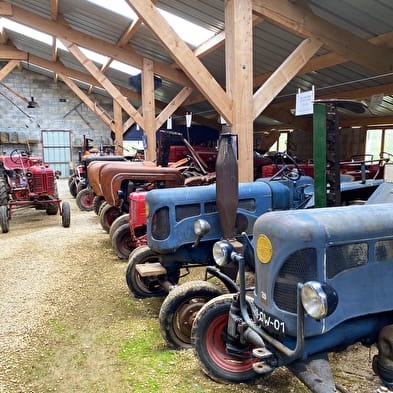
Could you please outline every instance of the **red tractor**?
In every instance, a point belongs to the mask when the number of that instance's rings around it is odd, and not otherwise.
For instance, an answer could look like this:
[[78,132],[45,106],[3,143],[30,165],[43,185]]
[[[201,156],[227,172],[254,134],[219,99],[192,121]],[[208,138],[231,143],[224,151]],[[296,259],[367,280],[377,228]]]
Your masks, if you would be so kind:
[[55,171],[42,163],[42,159],[20,150],[16,149],[7,156],[0,156],[0,226],[3,233],[9,232],[9,223],[13,210],[17,208],[28,207],[33,207],[38,210],[46,210],[46,214],[51,215],[55,215],[60,211],[63,227],[70,227],[70,206],[68,202],[62,202],[58,197]]

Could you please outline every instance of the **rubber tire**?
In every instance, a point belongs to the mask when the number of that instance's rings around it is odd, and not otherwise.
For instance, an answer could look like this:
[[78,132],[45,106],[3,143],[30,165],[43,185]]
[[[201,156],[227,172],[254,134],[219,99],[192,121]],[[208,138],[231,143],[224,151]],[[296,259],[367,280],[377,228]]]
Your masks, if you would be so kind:
[[108,204],[107,202],[103,202],[100,206],[98,213],[98,216],[100,216],[101,212],[104,207],[108,205]]
[[105,202],[105,198],[102,196],[97,196],[97,194],[94,198],[93,203],[93,210],[97,216],[100,210],[101,205]]
[[191,348],[191,331],[194,319],[202,306],[212,299],[223,294],[222,290],[211,282],[203,281],[190,281],[178,286],[171,291],[162,303],[159,314],[159,320],[161,333],[163,337],[168,343],[171,348],[176,349],[187,349]]
[[109,233],[110,227],[116,218],[118,218],[121,214],[121,210],[118,208],[114,206],[108,204],[102,209],[101,209],[99,217],[100,219],[100,223],[103,229],[108,233]]
[[1,206],[0,207],[0,226],[3,234],[9,232],[9,224],[8,211],[8,207],[4,205],[3,205]]
[[127,213],[123,214],[117,218],[115,220],[112,224],[109,231],[109,235],[111,242],[114,233],[117,229],[118,228],[124,224],[128,224],[129,220],[129,215],[130,214]]
[[130,228],[128,223],[118,226],[118,227],[113,234],[111,241],[112,247],[116,253],[119,259],[128,260],[130,254],[135,247],[130,246],[131,240],[131,233]]
[[[126,271],[126,281],[129,288],[136,298],[142,298],[161,297],[167,295],[167,291],[162,287],[157,279],[153,277],[142,278],[135,269],[136,264],[159,262],[157,255],[146,245],[137,248],[132,251],[129,258],[129,262]],[[167,272],[167,277],[172,284],[177,284],[180,276],[180,269],[175,268],[171,272]]]
[[[45,210],[47,215],[55,215],[58,213],[59,209],[58,203],[57,202],[55,203],[50,203],[46,204]],[[58,196],[56,195],[52,197],[49,197],[49,199],[58,198]]]
[[223,383],[249,383],[262,376],[256,373],[251,364],[259,360],[255,358],[247,358],[251,351],[245,351],[245,357],[238,357],[228,354],[225,349],[225,330],[227,323],[233,294],[226,294],[211,300],[202,307],[194,321],[191,336],[192,345],[195,349],[195,353],[202,369],[209,377],[218,382]]
[[86,181],[85,179],[78,181],[77,184],[77,194],[82,190],[87,188]]
[[76,198],[77,192],[77,184],[76,180],[71,180],[70,184],[69,185],[69,191],[72,197],[75,198]]
[[7,183],[5,179],[4,178],[0,178],[0,206],[7,206],[8,204],[8,198],[7,187]]
[[79,209],[83,211],[91,211],[93,210],[94,192],[88,189],[89,188],[85,188],[78,192],[78,193],[76,197],[76,203]]
[[62,225],[65,229],[66,228],[70,227],[71,217],[71,211],[69,202],[63,202],[62,205]]

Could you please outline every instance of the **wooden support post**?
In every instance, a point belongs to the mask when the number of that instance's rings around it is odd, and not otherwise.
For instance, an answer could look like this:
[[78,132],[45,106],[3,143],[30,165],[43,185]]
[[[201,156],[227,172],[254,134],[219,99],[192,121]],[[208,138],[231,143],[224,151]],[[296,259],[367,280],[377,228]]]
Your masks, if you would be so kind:
[[314,129],[313,133],[314,177],[314,193],[315,207],[319,208],[326,207],[326,131],[326,107],[322,104],[314,104],[314,110],[313,121]]
[[227,92],[233,104],[232,109],[232,133],[238,134],[238,153],[239,175],[239,182],[248,182],[253,181],[253,73],[252,50],[252,0],[226,0],[225,7],[226,57]]
[[114,99],[113,100],[114,124],[115,130],[115,139],[116,143],[115,148],[115,154],[118,155],[123,156],[124,154],[123,147],[122,149],[123,143],[123,132],[122,113],[122,109],[119,103]]
[[144,123],[144,128],[143,130],[147,138],[147,148],[145,151],[145,159],[150,161],[156,159],[156,132],[155,109],[154,82],[154,72],[153,70],[154,66],[152,61],[148,59],[144,58],[143,60],[142,81],[142,103]]

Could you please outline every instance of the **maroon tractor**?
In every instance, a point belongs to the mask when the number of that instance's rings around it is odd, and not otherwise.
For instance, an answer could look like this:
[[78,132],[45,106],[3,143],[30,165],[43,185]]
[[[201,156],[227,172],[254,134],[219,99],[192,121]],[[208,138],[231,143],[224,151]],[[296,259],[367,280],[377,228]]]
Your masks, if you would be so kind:
[[11,218],[13,210],[24,207],[33,207],[38,210],[45,210],[47,215],[56,215],[59,211],[62,218],[62,224],[65,228],[70,226],[70,206],[68,202],[62,203],[58,196],[55,171],[42,163],[42,158],[33,156],[28,153],[15,149],[7,157],[6,155],[0,156],[0,226],[3,233],[9,232],[9,221]]

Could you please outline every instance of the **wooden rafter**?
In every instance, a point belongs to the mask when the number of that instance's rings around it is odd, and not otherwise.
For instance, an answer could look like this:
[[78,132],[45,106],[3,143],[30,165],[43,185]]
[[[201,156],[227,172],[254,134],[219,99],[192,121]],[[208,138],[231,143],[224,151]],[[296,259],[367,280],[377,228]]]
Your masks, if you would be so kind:
[[[296,74],[301,75],[343,63],[349,60],[332,52],[331,52],[324,55],[319,56],[315,56],[309,60],[307,64]],[[393,48],[393,32],[389,32],[391,33],[386,33],[368,40],[372,44],[388,48]],[[267,73],[263,74],[254,77],[253,83],[254,87],[258,87],[264,83],[272,74],[272,72]],[[201,94],[195,95],[186,100],[185,105],[190,105],[205,101],[205,99]]]
[[342,28],[329,22],[313,13],[310,8],[296,1],[278,0],[253,0],[253,8],[255,12],[276,24],[304,38],[313,37],[317,38],[322,41],[325,48],[368,69],[378,73],[383,72],[391,72],[393,64],[393,52],[389,49],[378,47]]
[[232,121],[232,115],[231,111],[232,103],[225,91],[221,87],[202,63],[193,53],[191,49],[180,38],[169,25],[150,0],[126,0],[146,25],[153,33],[183,71],[204,96],[208,99],[211,104],[230,125]]
[[0,73],[0,80],[2,80],[19,64],[19,60],[10,60],[6,65],[1,68]]
[[74,56],[85,68],[106,90],[110,94],[114,100],[116,100],[123,109],[127,112],[129,116],[133,117],[135,121],[139,124],[141,128],[144,128],[144,120],[140,114],[129,102],[121,93],[97,67],[94,63],[85,56],[75,43],[64,40],[62,40],[63,43]]
[[173,99],[160,113],[156,118],[156,122],[155,129],[159,129],[169,117],[173,115],[173,114],[185,100],[191,93],[193,89],[188,87],[184,87]]
[[68,87],[86,104],[86,106],[96,114],[106,126],[112,130],[114,130],[113,120],[108,117],[104,111],[100,111],[95,103],[76,85],[72,80],[62,73],[58,73],[59,76]]
[[[89,49],[109,57],[115,58],[120,61],[140,69],[142,68],[143,57],[136,53],[130,46],[123,48],[104,40],[98,38],[73,29],[60,23],[55,22],[18,6],[12,4],[12,15],[7,16],[12,20],[26,25],[56,37],[61,40],[64,39],[74,43],[79,46]],[[194,87],[193,85],[183,72],[175,69],[169,65],[163,63],[155,62],[156,74],[165,79],[171,80],[184,86]],[[2,10],[0,7],[0,16],[3,16]]]
[[315,38],[306,38],[296,49],[271,76],[254,95],[254,114],[253,112],[254,120],[267,107],[276,96],[280,92],[305,64],[316,52],[322,45],[321,41]]
[[[117,44],[120,48],[124,48],[128,43],[129,41],[136,32],[142,23],[142,20],[139,18],[135,18],[137,19],[133,20],[124,32],[121,37],[118,41]],[[101,72],[105,73],[112,63],[114,59],[113,58],[109,58],[107,62],[101,66]],[[88,90],[88,94],[90,94],[94,86],[90,85]],[[157,0],[153,0],[153,4],[157,2]]]

